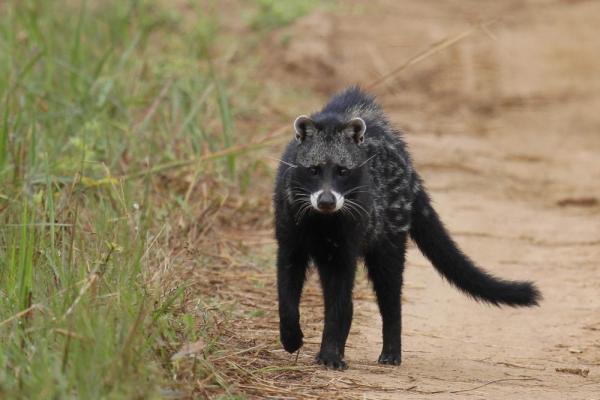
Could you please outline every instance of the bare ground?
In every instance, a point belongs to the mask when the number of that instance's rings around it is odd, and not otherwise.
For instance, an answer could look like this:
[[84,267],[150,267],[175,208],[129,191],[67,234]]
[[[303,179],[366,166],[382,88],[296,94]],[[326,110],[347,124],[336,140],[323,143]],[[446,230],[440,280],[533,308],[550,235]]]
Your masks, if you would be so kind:
[[[263,318],[238,326],[255,346],[267,352],[254,351],[247,365],[272,365],[284,371],[264,382],[264,388],[247,391],[251,396],[373,398],[600,399],[600,140],[600,40],[597,34],[600,23],[600,3],[591,1],[403,1],[381,0],[367,3],[353,2],[340,10],[309,15],[281,34],[289,40],[273,39],[278,49],[271,58],[270,74],[289,88],[305,87],[325,94],[357,82],[367,86],[440,40],[466,33],[457,43],[435,52],[372,88],[396,125],[404,130],[418,169],[427,183],[439,213],[462,248],[488,270],[501,277],[536,281],[545,297],[539,309],[496,309],[470,300],[444,282],[414,247],[409,250],[403,298],[403,364],[399,367],[381,367],[375,363],[381,347],[380,319],[369,285],[361,274],[355,293],[355,314],[346,355],[350,368],[342,373],[311,366],[322,332],[321,302],[316,276],[311,276],[301,311],[306,342],[297,360],[278,346],[274,268],[252,269],[256,279],[264,281],[269,290],[246,291],[245,298],[267,311]],[[269,230],[247,243],[272,262],[274,247]],[[474,25],[490,22],[486,29],[469,31]],[[312,110],[298,109],[289,113],[301,114]],[[315,109],[323,99],[315,99]]]

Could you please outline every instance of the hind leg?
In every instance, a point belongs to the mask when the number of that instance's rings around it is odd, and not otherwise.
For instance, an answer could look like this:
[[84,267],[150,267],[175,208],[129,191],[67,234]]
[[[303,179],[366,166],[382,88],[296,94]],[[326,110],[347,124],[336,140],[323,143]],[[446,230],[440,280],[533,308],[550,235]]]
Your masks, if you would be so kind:
[[378,361],[382,364],[400,365],[401,361],[401,299],[402,277],[404,266],[407,234],[403,234],[390,239],[384,239],[385,243],[376,243],[367,253],[365,259],[369,277],[373,285],[382,319],[383,325],[383,347]]

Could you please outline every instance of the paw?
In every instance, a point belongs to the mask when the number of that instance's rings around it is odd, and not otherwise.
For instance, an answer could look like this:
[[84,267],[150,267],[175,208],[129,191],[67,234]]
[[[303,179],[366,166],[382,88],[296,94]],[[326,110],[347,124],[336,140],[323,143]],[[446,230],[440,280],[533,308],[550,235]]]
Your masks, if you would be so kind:
[[319,352],[315,359],[316,364],[324,365],[326,368],[341,371],[346,370],[348,367],[345,361],[338,355],[329,353]]
[[400,353],[381,353],[381,354],[378,359],[378,363],[381,364],[392,365],[396,365],[396,366],[401,364],[401,357]]
[[299,326],[295,326],[291,327],[282,325],[280,329],[280,334],[281,342],[285,350],[290,353],[294,353],[303,346],[303,334]]

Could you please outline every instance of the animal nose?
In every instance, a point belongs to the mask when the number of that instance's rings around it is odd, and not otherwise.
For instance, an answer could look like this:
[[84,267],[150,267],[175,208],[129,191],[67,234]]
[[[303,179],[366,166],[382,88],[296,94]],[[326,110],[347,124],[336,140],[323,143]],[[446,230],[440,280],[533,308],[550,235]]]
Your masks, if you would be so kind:
[[335,209],[336,203],[336,199],[332,193],[328,191],[320,194],[317,200],[317,205],[320,210],[325,211],[332,211]]

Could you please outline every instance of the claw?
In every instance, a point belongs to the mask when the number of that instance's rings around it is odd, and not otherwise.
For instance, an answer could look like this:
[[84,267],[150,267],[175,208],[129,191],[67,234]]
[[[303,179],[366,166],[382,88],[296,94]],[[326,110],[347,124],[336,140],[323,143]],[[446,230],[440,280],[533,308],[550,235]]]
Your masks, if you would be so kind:
[[396,365],[396,366],[401,364],[401,358],[400,354],[395,354],[383,353],[379,356],[378,361],[378,363],[382,364],[391,365]]
[[320,365],[324,365],[328,369],[336,370],[341,371],[346,370],[348,367],[347,363],[343,359],[337,355],[323,355],[322,356],[320,352],[315,358],[315,362]]

